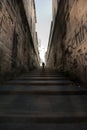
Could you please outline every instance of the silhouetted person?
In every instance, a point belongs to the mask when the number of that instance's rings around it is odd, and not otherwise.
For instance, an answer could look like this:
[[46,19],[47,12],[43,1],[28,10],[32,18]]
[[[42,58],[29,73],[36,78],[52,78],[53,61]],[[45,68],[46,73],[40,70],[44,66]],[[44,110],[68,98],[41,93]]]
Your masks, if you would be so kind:
[[46,63],[42,62],[42,67],[44,71],[45,68],[45,64]]

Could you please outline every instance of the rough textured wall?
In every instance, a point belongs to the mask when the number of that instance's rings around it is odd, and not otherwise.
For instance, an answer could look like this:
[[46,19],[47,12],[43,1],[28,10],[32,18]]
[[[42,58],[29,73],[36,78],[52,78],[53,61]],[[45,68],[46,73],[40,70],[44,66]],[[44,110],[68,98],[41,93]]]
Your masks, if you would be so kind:
[[54,52],[53,49],[54,51],[53,47],[53,45],[50,49],[50,51],[48,55],[46,53],[46,67],[49,68],[54,68],[54,57],[53,56]]
[[39,62],[40,62],[39,58],[38,45],[38,39],[36,29],[36,21],[37,23],[36,14],[35,1],[36,0],[23,0],[23,2],[26,14],[28,21],[28,22],[30,29],[32,37],[35,50],[37,57],[36,56],[36,61],[39,61],[37,62],[38,64],[39,67]]
[[55,19],[57,11],[57,6],[58,8],[57,4],[57,1],[59,0],[54,0],[56,1],[52,0],[52,6],[53,4],[52,9],[53,21]]
[[[62,61],[63,57],[63,41],[62,41],[65,34],[66,28],[66,24],[64,19],[65,17],[64,11],[66,12],[67,7],[65,6],[68,6],[64,3],[66,3],[66,0],[61,1],[57,0],[56,0],[56,4],[57,4],[55,8],[55,0],[53,0],[54,5],[53,6],[54,10],[53,8],[54,13],[53,11],[54,16],[53,17],[53,21],[51,27],[49,39],[48,48],[46,55],[46,57],[47,67],[51,67],[57,69],[55,68],[59,69],[61,68],[63,60]],[[58,9],[57,11],[55,10]]]
[[[46,55],[46,62],[48,69],[50,67],[51,68],[55,68],[53,69],[59,68],[60,68],[60,67],[62,63],[61,58],[62,60],[62,56],[61,41],[61,35],[59,35],[59,28],[53,28],[55,29],[51,30],[51,33],[53,34],[50,35],[48,49]],[[57,26],[57,22],[55,26],[56,27]],[[52,35],[52,38],[51,36]]]
[[34,48],[33,42],[29,28],[29,27],[25,13],[25,12],[22,1],[10,0],[0,0],[0,74],[2,75],[6,75],[6,73],[13,73],[15,71],[17,72],[23,70],[21,69],[29,71],[28,70],[33,68],[34,66],[35,68],[36,62],[35,64],[36,54]]
[[[52,21],[56,21],[55,22],[53,29],[54,30],[60,30],[58,31],[53,31],[52,33],[52,37],[50,41],[50,47],[48,48],[48,52],[46,58],[47,56],[49,60],[50,59],[50,63],[48,59],[47,62],[47,64],[49,67],[51,63],[52,65],[56,58],[57,62],[55,62],[56,69],[60,65],[57,63],[61,63],[65,72],[67,72],[73,77],[80,79],[82,82],[87,84],[87,0],[61,0],[59,1],[58,2],[58,10],[56,14],[56,19]],[[50,58],[54,55],[55,55],[54,58]]]
[[79,78],[84,82],[87,83],[87,0],[72,0],[74,1],[69,1],[69,18],[67,22],[66,41],[65,39],[64,43],[65,42],[65,70],[69,71],[75,75]]

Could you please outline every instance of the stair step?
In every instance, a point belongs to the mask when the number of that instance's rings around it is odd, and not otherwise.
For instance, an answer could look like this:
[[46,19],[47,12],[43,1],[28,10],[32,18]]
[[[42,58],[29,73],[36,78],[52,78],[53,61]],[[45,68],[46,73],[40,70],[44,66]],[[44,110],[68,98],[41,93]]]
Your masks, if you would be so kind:
[[22,80],[69,80],[67,78],[63,77],[19,77],[15,79]]
[[67,96],[61,95],[0,95],[0,112],[3,113],[10,113],[16,111],[17,113],[21,112],[21,113],[25,112],[29,113],[30,112],[38,112],[42,113],[45,112],[49,114],[49,113],[54,112],[58,113],[65,112],[63,113],[73,112],[75,113],[82,112],[86,113],[87,111],[87,96],[85,95],[65,95]]
[[46,90],[2,90],[4,91],[0,91],[0,95],[87,95],[87,91],[82,90],[82,91],[78,90],[68,91],[70,90],[66,90],[62,91],[64,90],[58,91],[54,90],[56,91]]
[[53,84],[58,83],[74,83],[72,81],[68,80],[63,80],[65,79],[59,80],[54,80],[56,79],[52,80],[41,80],[43,79],[39,80],[36,79],[32,80],[33,79],[27,80],[23,80],[17,79],[15,80],[9,81],[6,83],[55,83]]
[[26,77],[24,78],[29,77],[55,77],[53,78],[60,77],[64,77],[64,75],[49,75],[51,74],[47,75],[42,74],[40,75],[41,74],[37,75],[33,74],[35,75],[29,74],[31,75],[24,75],[21,77]]
[[56,85],[52,86],[53,85],[49,86],[51,85],[47,86],[34,86],[36,85],[32,86],[33,85],[29,86],[27,86],[23,85],[25,86],[21,85],[23,86],[19,85],[4,85],[0,86],[0,93],[1,95],[6,94],[10,95],[15,94],[23,94],[21,95],[25,94],[23,95],[27,94],[27,95],[31,94],[46,95],[77,95],[75,94],[80,95],[86,95],[87,93],[87,91],[79,88],[76,86],[72,85],[68,85],[64,86],[66,85],[62,85],[54,86]]
[[40,123],[63,123],[61,124],[70,123],[87,123],[87,113],[81,112],[75,113],[69,112],[71,113],[62,113],[64,112],[60,113],[38,113],[40,112],[36,113],[32,112],[34,113],[11,113],[1,114],[0,112],[0,123],[11,122],[9,123],[14,122],[19,123],[19,122],[23,123],[21,122],[26,122],[24,121],[31,123],[29,122]]
[[10,85],[10,84],[19,85],[37,85],[35,86],[40,85],[68,85],[73,84],[73,82],[64,80],[60,81],[62,80],[50,81],[46,81],[42,80],[44,81],[39,81],[39,82],[35,80],[35,81],[30,80],[32,81],[24,81],[20,80],[22,81],[18,80],[16,81],[12,80],[14,81],[10,81],[5,84]]
[[33,123],[29,122],[31,123],[27,122],[23,121],[25,122],[19,123],[21,122],[17,123],[13,122],[14,123],[1,123],[0,126],[0,130],[87,130],[87,123],[80,123],[82,122],[78,123],[65,123],[67,124],[63,123],[46,123],[48,122],[44,123]]

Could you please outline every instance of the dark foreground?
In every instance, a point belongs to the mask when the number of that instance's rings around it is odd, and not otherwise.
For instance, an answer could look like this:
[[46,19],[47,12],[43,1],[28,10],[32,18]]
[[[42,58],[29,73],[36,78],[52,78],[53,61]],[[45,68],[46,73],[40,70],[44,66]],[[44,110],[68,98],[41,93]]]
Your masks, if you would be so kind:
[[76,86],[73,82],[69,80],[61,73],[58,74],[56,71],[40,70],[36,70],[29,73],[27,73],[13,80],[9,81],[5,84],[1,86],[0,87],[0,130],[86,130],[87,128],[87,90],[83,89],[78,86]]

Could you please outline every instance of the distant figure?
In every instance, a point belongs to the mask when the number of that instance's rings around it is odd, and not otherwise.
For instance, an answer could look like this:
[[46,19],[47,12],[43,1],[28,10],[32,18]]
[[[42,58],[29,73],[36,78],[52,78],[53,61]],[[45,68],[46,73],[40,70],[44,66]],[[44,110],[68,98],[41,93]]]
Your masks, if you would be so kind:
[[42,62],[42,68],[45,69],[45,64],[46,63]]

